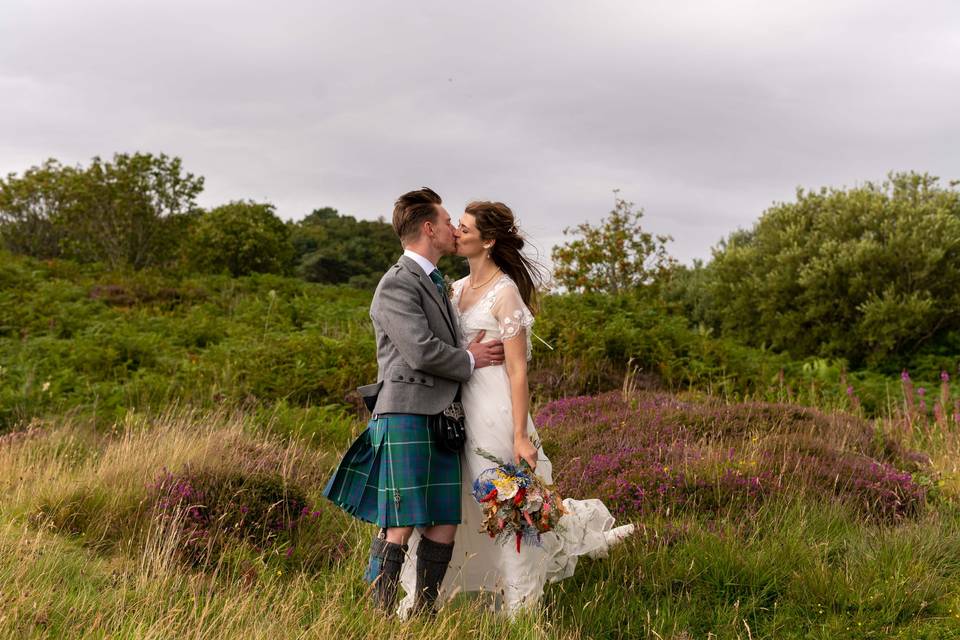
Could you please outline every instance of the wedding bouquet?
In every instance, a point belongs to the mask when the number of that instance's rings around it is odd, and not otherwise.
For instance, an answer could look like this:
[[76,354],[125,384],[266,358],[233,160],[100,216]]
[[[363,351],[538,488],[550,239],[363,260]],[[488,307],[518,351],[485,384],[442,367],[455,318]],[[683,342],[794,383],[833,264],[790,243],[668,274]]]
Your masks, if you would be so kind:
[[559,493],[537,476],[525,460],[521,460],[519,465],[508,463],[481,449],[476,449],[476,453],[498,465],[480,473],[473,483],[473,495],[481,506],[484,516],[482,531],[502,544],[514,540],[518,554],[522,540],[539,546],[541,534],[556,529],[562,515],[566,513]]

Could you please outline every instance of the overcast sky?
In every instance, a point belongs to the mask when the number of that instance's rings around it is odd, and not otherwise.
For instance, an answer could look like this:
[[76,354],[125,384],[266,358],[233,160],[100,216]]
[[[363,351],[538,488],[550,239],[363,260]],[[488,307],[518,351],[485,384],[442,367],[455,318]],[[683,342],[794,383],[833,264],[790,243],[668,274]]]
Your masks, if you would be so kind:
[[499,199],[511,205],[534,243],[544,251],[563,239],[563,227],[600,219],[611,209],[614,187],[645,210],[646,229],[675,236],[670,251],[682,261],[709,257],[711,247],[737,227],[749,227],[772,202],[793,199],[796,187],[849,186],[909,169],[960,179],[960,2],[844,1],[532,1],[263,1],[4,0],[0,17],[0,173],[19,172],[52,156],[70,165],[121,151],[161,152],[182,157],[188,171],[205,176],[204,207],[244,198],[273,202],[284,219],[296,219],[323,205],[363,218],[389,217],[396,195],[425,184],[438,190],[454,219],[470,199]]

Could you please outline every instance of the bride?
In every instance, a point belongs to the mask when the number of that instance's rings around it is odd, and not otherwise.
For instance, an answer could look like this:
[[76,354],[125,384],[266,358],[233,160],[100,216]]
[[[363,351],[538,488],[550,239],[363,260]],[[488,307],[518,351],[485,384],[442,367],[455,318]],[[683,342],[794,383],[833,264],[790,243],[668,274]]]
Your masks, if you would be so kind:
[[[454,283],[451,301],[459,320],[461,345],[467,345],[481,330],[486,332],[483,340],[502,339],[506,364],[476,370],[461,390],[466,422],[467,439],[462,455],[462,524],[456,530],[454,553],[439,595],[438,604],[461,592],[490,592],[493,596],[494,608],[512,616],[519,610],[537,604],[546,583],[572,576],[579,556],[604,557],[609,546],[633,533],[633,524],[612,528],[614,519],[600,500],[563,500],[568,514],[562,518],[557,532],[543,533],[541,546],[522,544],[519,554],[512,545],[502,546],[481,532],[482,512],[473,497],[473,480],[492,463],[475,452],[479,448],[507,462],[525,460],[546,483],[553,483],[551,463],[543,451],[529,412],[527,365],[531,350],[531,331],[537,299],[538,270],[521,251],[524,245],[510,208],[499,202],[473,202],[466,207],[458,229],[457,254],[468,259],[470,274]],[[398,610],[402,618],[408,616],[415,602],[416,550],[420,534],[415,530],[409,545],[412,550],[403,566],[400,580],[406,594]]]

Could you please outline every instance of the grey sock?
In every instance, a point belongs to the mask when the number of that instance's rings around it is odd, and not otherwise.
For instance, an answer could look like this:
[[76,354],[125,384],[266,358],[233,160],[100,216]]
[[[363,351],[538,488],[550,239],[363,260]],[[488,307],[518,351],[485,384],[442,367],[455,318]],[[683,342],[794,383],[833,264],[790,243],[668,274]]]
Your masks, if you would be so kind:
[[380,538],[374,538],[371,547],[371,560],[376,559],[378,565],[376,573],[373,577],[372,594],[375,605],[386,613],[392,613],[395,604],[400,573],[408,549],[407,545],[401,545],[389,542]]
[[445,544],[436,542],[422,535],[417,549],[416,594],[414,612],[418,613],[425,610],[433,614],[440,587],[452,557],[454,543]]

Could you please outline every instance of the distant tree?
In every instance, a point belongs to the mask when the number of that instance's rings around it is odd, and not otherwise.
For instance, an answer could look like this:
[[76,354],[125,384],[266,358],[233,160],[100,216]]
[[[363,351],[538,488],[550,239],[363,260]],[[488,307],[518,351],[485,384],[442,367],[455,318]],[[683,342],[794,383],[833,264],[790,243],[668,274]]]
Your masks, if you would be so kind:
[[718,302],[712,298],[713,290],[711,286],[711,272],[701,259],[694,259],[691,266],[678,264],[674,265],[669,274],[663,279],[664,285],[659,292],[663,300],[671,305],[673,309],[696,325],[710,325],[715,318],[715,310]]
[[75,185],[72,206],[68,207],[63,218],[67,237],[64,253],[69,257],[102,261],[112,268],[127,266],[135,269],[167,263],[177,255],[182,231],[189,216],[194,213],[196,196],[203,190],[203,178],[183,172],[180,158],[151,154],[114,154],[112,162],[105,162],[96,156]]
[[329,207],[323,207],[314,210],[301,221],[302,224],[309,226],[325,223],[340,218],[340,215],[337,209]]
[[61,166],[55,159],[49,159],[40,166],[27,169],[21,177],[11,172],[5,179],[0,179],[0,240],[5,248],[13,252],[40,258],[58,258],[62,252],[61,243],[66,235],[61,219],[65,211],[71,204],[71,192],[77,173],[76,169]]
[[642,210],[634,210],[634,204],[619,197],[619,191],[615,189],[615,207],[597,226],[586,223],[564,230],[564,234],[577,238],[553,249],[554,277],[557,284],[573,292],[592,290],[616,294],[636,289],[652,283],[657,277],[668,272],[675,261],[667,254],[665,244],[673,238],[665,235],[653,235],[642,230],[640,223],[643,214]]
[[713,261],[708,267],[714,318],[722,331],[754,345],[764,345],[799,356],[815,355],[846,358],[852,365],[874,365],[892,357],[906,357],[950,332],[960,330],[960,191],[939,186],[937,178],[924,173],[891,174],[886,182],[843,190],[823,188],[817,192],[797,191],[797,202],[776,205],[765,212],[752,230],[736,232],[714,250]]
[[192,238],[187,250],[189,263],[196,268],[207,271],[228,272],[235,277],[255,273],[284,273],[289,271],[294,254],[287,225],[275,214],[273,205],[248,201],[236,201],[215,208],[201,215],[192,230]]
[[137,269],[165,264],[176,258],[183,231],[195,209],[195,198],[202,190],[204,179],[182,171],[181,160],[163,154],[114,154],[111,162],[94,157],[89,167],[64,167],[55,160],[49,160],[39,167],[28,169],[20,178],[13,173],[0,183],[0,233],[6,246],[13,251],[39,257],[66,257],[85,262],[99,261],[111,268],[130,267]]
[[[308,281],[335,284],[347,284],[360,288],[372,289],[386,270],[397,261],[402,252],[402,248],[392,226],[382,218],[375,220],[358,220],[352,216],[341,216],[336,209],[327,207],[317,209],[293,226],[291,241],[297,252],[297,272]],[[445,274],[453,279],[465,275],[465,265],[462,259],[444,258],[438,265]]]
[[456,280],[469,274],[469,266],[465,259],[457,256],[443,256],[437,264],[439,270],[443,273],[444,277],[452,280]]

